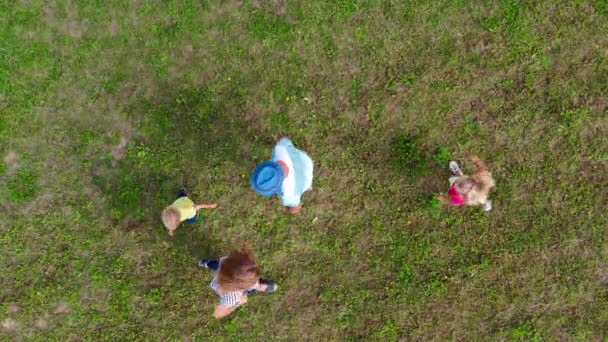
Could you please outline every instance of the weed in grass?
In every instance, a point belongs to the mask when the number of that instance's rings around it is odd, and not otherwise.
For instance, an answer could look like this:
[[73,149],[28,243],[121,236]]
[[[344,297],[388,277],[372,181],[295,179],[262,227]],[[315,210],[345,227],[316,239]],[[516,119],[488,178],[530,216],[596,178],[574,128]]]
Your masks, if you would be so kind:
[[588,111],[584,110],[565,110],[559,114],[559,120],[560,124],[558,130],[565,138],[569,143],[574,143],[578,142],[579,138],[580,126],[584,121],[588,115]]
[[9,198],[14,202],[24,202],[30,200],[35,196],[38,191],[38,177],[35,173],[30,170],[26,168],[21,168],[23,169],[18,170],[15,175],[11,177],[7,183],[7,187],[9,192]]
[[405,285],[406,285],[413,281],[414,274],[411,265],[410,265],[404,262],[399,269],[398,274],[398,278],[401,283]]
[[285,131],[286,129],[289,125],[289,120],[286,114],[282,113],[274,113],[271,117],[271,127],[273,131],[280,132]]
[[599,13],[603,15],[608,15],[608,0],[595,0],[595,5],[598,12]]
[[386,322],[385,322],[381,329],[375,334],[377,338],[388,341],[395,341],[399,340],[399,330],[397,326],[394,321],[390,320]]
[[393,154],[392,157],[392,162],[395,167],[410,177],[415,177],[427,170],[427,164],[428,158],[425,152],[422,151],[420,139],[418,137],[409,135],[402,135],[393,140],[392,145]]
[[518,21],[520,14],[521,8],[520,10],[521,2],[513,0],[507,0],[509,1],[504,1],[502,6],[503,8],[503,14],[505,19],[507,30],[512,32],[516,30],[519,26],[519,21]]
[[414,85],[416,80],[416,76],[414,73],[410,72],[409,73],[405,73],[401,78],[401,82],[405,85],[410,87]]
[[361,95],[361,88],[362,86],[360,78],[355,75],[355,76],[352,77],[350,84],[350,100],[352,105],[355,106],[357,105],[359,96]]
[[0,163],[0,175],[2,175],[6,173],[7,173],[8,168],[6,162],[2,161],[4,162]]
[[447,165],[447,164],[450,159],[450,153],[448,149],[444,146],[441,146],[435,150],[434,156],[434,160],[441,166],[443,166]]
[[263,9],[254,11],[252,20],[249,27],[250,34],[256,38],[263,40],[269,39],[274,41],[283,42],[288,39],[293,29],[287,20],[280,16],[267,12]]
[[327,57],[331,60],[333,60],[337,49],[336,44],[331,34],[329,33],[327,29],[322,26],[320,26],[318,30],[319,38],[321,42],[322,48]]
[[230,320],[223,324],[223,326],[224,330],[227,334],[230,341],[241,341],[240,337],[238,324],[236,320]]
[[523,341],[534,341],[534,342],[543,340],[541,335],[536,332],[532,322],[528,321],[520,323],[515,327],[511,329],[511,337],[516,340]]
[[443,206],[443,205],[434,195],[431,197],[426,201],[424,203],[425,208],[430,212],[431,216],[436,219],[440,217],[440,211]]
[[161,289],[157,288],[153,288],[155,289],[151,289],[145,297],[146,301],[151,304],[156,305],[160,304],[161,301],[163,296],[162,293]]

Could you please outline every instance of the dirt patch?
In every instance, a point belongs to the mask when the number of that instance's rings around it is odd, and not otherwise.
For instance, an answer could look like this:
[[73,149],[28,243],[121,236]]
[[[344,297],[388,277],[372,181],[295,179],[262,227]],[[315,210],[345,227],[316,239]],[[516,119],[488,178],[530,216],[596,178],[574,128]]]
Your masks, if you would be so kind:
[[110,291],[106,289],[100,288],[93,288],[87,287],[80,290],[80,295],[81,301],[87,305],[91,309],[98,311],[106,311],[108,308],[108,303],[110,296]]
[[279,15],[285,15],[287,12],[287,0],[271,0],[272,6],[275,13]]
[[163,287],[164,282],[163,281],[163,275],[161,274],[155,274],[153,275],[147,276],[142,280],[141,287],[146,291],[150,291],[150,290]]
[[50,6],[46,6],[43,8],[44,20],[48,26],[63,34],[67,35],[75,40],[81,40],[85,33],[87,28],[86,22],[78,21],[79,13],[70,5],[65,8],[66,12],[66,16],[62,18],[58,17],[55,7]]
[[448,182],[443,178],[439,177],[435,174],[431,174],[427,176],[421,176],[416,182],[416,187],[420,189],[424,189],[428,192],[437,192],[446,191],[448,187]]
[[7,175],[11,175],[18,169],[19,165],[19,160],[18,156],[15,152],[11,151],[10,151],[4,156],[3,160],[7,168]]
[[[371,233],[368,228],[367,231],[360,233],[356,241],[357,250],[360,255],[365,255],[372,249],[373,245],[373,241],[370,240]],[[365,264],[359,264],[360,265],[356,266],[364,272],[358,274],[365,274],[366,268]],[[374,202],[370,207],[379,207],[378,203]],[[367,204],[366,202],[366,210],[370,209]]]
[[145,223],[141,221],[139,221],[134,218],[129,216],[130,217],[127,217],[122,221],[121,226],[127,231],[134,231],[141,230],[145,228]]
[[69,305],[65,301],[61,301],[57,306],[54,312],[56,314],[66,314],[72,311]]
[[86,29],[81,22],[74,20],[69,20],[61,25],[60,27],[59,25],[61,32],[65,33],[75,40],[79,40],[84,36]]
[[43,213],[52,208],[55,204],[55,194],[51,193],[45,193],[37,196],[32,200],[30,202],[27,206],[24,212],[32,214]]
[[46,320],[47,319],[39,318],[35,321],[34,325],[37,329],[42,330],[43,330],[47,329],[48,325],[48,324]]
[[[399,115],[401,111],[402,101],[403,103],[403,97],[400,95],[393,95],[385,101],[385,111],[391,116]],[[400,90],[397,92],[401,93],[405,92],[405,90]],[[405,89],[405,87],[399,87],[399,89]]]
[[182,47],[182,51],[183,63],[185,64],[189,63],[192,57],[194,50],[193,46],[191,44],[187,44]]
[[17,313],[21,311],[21,307],[17,304],[15,303],[11,303],[8,307],[7,311],[9,314],[13,314]]
[[251,0],[251,2],[252,6],[258,9],[259,9],[263,8],[265,3],[269,6],[266,7],[270,9],[276,14],[279,15],[283,15],[287,13],[287,0],[271,0],[267,1],[261,0]]
[[600,268],[595,271],[595,278],[598,285],[601,288],[605,291],[608,291],[608,269],[602,268]]
[[386,116],[383,125],[387,130],[392,130],[396,128],[400,127],[401,123],[403,120],[403,110],[407,107],[409,98],[411,94],[411,90],[408,86],[400,85],[395,88],[396,93],[388,97],[383,100],[384,105],[384,109]]
[[260,105],[252,102],[244,112],[244,118],[250,127],[257,131],[263,131],[267,129],[267,126],[261,119],[266,109]]
[[604,136],[608,130],[608,122],[604,119],[602,118],[592,123],[585,128],[584,129],[582,133],[582,137],[586,139],[591,139],[595,137],[596,136]]
[[108,25],[108,30],[111,36],[116,36],[120,31],[120,27],[116,19],[112,19],[112,20]]
[[596,184],[600,185],[606,182],[605,172],[606,166],[599,163],[588,161],[583,161],[580,165],[577,173],[580,178],[584,179],[587,183]]
[[240,1],[223,1],[209,7],[208,16],[217,20],[219,18],[223,16],[228,13],[232,13],[243,3]]
[[16,331],[18,327],[18,323],[14,320],[6,318],[2,323],[2,326],[3,330],[8,332],[12,332]]
[[124,136],[120,136],[120,140],[119,144],[113,147],[111,152],[113,157],[113,166],[116,167],[117,163],[121,160],[123,159],[126,154],[128,144],[129,140],[128,137]]
[[294,284],[287,289],[284,302],[285,308],[291,308],[295,307],[304,308],[314,308],[320,306],[319,297],[317,291],[318,285],[309,280],[304,283],[300,283]]
[[[121,112],[119,107],[123,105],[123,100],[121,99],[115,100],[112,96],[108,96],[108,100],[107,104],[108,108],[112,114],[111,116],[112,120],[111,125],[120,132],[120,139],[118,145],[112,146],[110,151],[113,158],[112,165],[115,168],[118,164],[126,155],[129,142],[134,132],[132,126],[129,121],[125,119]],[[120,103],[116,103],[117,100]]]

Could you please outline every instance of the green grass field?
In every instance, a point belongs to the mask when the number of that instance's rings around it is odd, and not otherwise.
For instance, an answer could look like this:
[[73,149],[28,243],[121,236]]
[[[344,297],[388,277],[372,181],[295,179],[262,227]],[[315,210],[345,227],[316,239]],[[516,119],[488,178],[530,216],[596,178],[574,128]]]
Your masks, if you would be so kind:
[[[165,0],[0,0],[0,181],[0,339],[47,341],[248,341],[545,340],[601,341],[608,338],[608,1],[541,1],[271,0]],[[231,317],[217,322],[211,315],[218,298],[208,286],[212,275],[196,268],[196,258],[222,255],[245,240],[256,250],[264,275],[280,284],[277,294],[253,297]],[[249,188],[249,174],[256,164],[270,157],[274,135],[286,134],[316,162],[314,190],[304,195],[302,215],[290,216],[281,211],[279,199],[264,199]],[[432,196],[447,189],[447,159],[457,159],[470,171],[472,154],[488,161],[498,184],[491,197],[495,208],[487,214],[476,208],[439,207]],[[188,186],[194,200],[219,203],[219,209],[204,211],[203,220],[193,226],[182,226],[171,239],[160,222],[160,210],[171,202],[181,184]]]

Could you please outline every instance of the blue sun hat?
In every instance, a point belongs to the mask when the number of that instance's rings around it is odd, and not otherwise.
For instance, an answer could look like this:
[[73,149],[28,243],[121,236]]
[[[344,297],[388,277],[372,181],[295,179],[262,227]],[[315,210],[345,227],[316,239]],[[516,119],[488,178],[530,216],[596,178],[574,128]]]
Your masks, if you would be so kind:
[[257,166],[250,179],[251,184],[254,190],[262,196],[269,197],[276,194],[280,194],[283,180],[284,180],[284,174],[283,170],[277,162],[271,161],[265,161]]

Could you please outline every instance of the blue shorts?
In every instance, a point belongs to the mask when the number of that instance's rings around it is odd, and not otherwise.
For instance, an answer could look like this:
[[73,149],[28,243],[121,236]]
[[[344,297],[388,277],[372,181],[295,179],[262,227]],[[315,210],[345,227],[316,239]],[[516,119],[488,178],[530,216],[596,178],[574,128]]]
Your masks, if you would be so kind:
[[198,216],[199,216],[198,211],[197,211],[195,216],[189,219],[186,219],[185,222],[189,224],[193,224],[197,222]]

